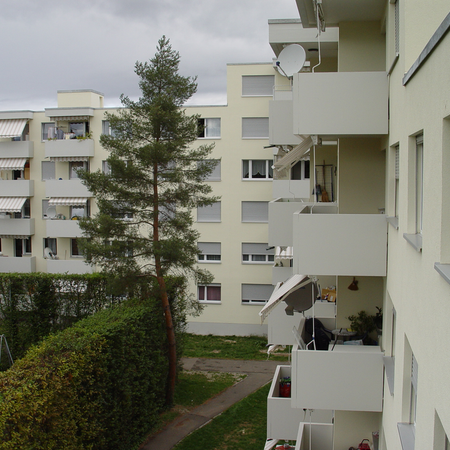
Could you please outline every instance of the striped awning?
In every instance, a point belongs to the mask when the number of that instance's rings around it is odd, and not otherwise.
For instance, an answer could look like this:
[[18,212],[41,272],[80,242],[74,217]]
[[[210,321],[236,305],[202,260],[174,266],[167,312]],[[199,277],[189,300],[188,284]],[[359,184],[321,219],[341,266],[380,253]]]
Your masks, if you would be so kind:
[[0,138],[11,138],[21,136],[28,119],[4,119],[0,121]]
[[289,259],[287,260],[293,259],[293,247],[289,247],[276,246],[275,254],[275,258],[278,259]]
[[59,162],[81,162],[88,161],[89,159],[89,157],[85,156],[70,156],[68,157],[50,157],[50,161]]
[[66,121],[74,122],[78,122],[89,121],[90,117],[90,116],[85,115],[81,115],[79,116],[50,116],[50,120],[57,122]]
[[310,149],[314,144],[312,139],[310,136],[306,136],[303,141],[284,156],[274,163],[273,168],[274,169],[279,172],[285,169],[289,169],[293,166],[305,156],[310,150]]
[[26,162],[28,160],[25,158],[0,158],[0,170],[23,170]]
[[75,197],[69,198],[65,197],[61,198],[55,197],[49,199],[48,204],[50,206],[81,206],[85,205],[88,199],[88,198],[83,197],[79,198]]
[[21,212],[22,208],[24,204],[27,199],[27,197],[0,197],[0,212],[5,213]]
[[0,239],[26,239],[31,237],[28,235],[6,235],[0,234]]

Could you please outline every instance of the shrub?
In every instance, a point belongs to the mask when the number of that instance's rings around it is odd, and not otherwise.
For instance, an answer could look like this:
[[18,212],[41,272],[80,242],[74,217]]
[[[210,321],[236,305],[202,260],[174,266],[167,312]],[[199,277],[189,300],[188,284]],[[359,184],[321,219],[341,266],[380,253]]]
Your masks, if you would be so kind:
[[0,449],[66,450],[85,449],[105,449],[129,450],[136,447],[156,420],[164,405],[167,371],[167,344],[161,307],[158,301],[142,303],[128,301],[122,305],[96,314],[55,335],[45,338],[41,344],[30,349],[24,358],[16,363],[11,369],[0,374]]

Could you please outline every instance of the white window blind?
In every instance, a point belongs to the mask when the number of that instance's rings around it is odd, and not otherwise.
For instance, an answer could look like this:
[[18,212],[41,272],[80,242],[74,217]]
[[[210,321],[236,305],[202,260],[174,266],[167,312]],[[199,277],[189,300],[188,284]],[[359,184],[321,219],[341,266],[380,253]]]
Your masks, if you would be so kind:
[[268,222],[268,202],[250,201],[242,201],[242,222]]
[[273,291],[273,285],[257,284],[242,284],[242,302],[245,303],[260,303],[258,304],[266,303],[269,299]]
[[42,161],[42,180],[50,180],[55,179],[55,162],[53,161]]
[[274,75],[260,75],[256,76],[242,76],[242,96],[269,96],[273,95],[274,79]]
[[221,179],[221,160],[216,160],[217,164],[206,180],[207,181],[220,181]]
[[261,117],[257,118],[242,118],[242,138],[254,138],[267,139],[269,136],[269,118],[265,117]]
[[221,202],[216,202],[211,205],[207,206],[197,207],[197,222],[221,222]]
[[213,242],[198,242],[198,247],[199,251],[205,254],[220,254],[221,252],[221,243]]

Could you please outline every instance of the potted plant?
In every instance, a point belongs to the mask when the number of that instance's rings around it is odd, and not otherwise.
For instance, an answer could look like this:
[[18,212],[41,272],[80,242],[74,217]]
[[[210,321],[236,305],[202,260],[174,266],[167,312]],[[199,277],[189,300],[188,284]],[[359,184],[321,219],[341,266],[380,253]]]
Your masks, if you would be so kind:
[[280,379],[280,388],[279,386],[280,392],[280,397],[291,397],[291,378],[289,377],[284,377]]
[[360,336],[365,344],[373,344],[374,341],[367,336],[376,329],[376,327],[373,315],[369,315],[366,311],[362,310],[355,315],[348,316],[348,320],[351,322],[350,327],[352,331],[356,332],[356,336]]

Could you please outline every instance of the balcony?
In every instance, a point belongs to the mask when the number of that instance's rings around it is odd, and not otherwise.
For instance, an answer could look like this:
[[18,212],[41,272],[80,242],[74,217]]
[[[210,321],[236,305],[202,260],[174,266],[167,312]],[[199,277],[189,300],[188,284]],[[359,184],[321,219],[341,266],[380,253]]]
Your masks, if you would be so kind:
[[278,180],[274,179],[272,183],[273,191],[273,198],[294,199],[309,199],[311,192],[311,184],[310,179],[298,180]]
[[94,140],[90,139],[61,139],[59,140],[50,140],[45,142],[45,157],[50,158],[87,158],[94,157]]
[[[27,219],[9,219],[10,216],[6,215],[2,215],[0,221],[0,236],[30,236],[34,235],[35,231],[35,218]],[[8,219],[5,218],[8,217]]]
[[45,183],[45,196],[51,198],[55,197],[62,198],[60,197],[74,198],[72,197],[88,198],[92,196],[87,187],[83,185],[79,179],[72,179],[70,180],[47,180]]
[[83,259],[62,260],[56,259],[47,259],[47,272],[55,274],[59,273],[78,274],[92,273],[94,271],[92,267],[85,263]]
[[333,441],[334,425],[330,423],[317,423],[301,422],[298,428],[298,433],[296,437],[296,443],[295,450],[314,450],[333,449]]
[[30,197],[34,196],[34,180],[0,180],[0,191],[2,197]]
[[[294,273],[321,275],[366,276],[386,276],[387,236],[387,226],[384,214],[332,214],[320,213],[325,210],[314,206],[314,208],[306,207],[300,212],[294,213],[293,225]],[[269,242],[271,226],[269,226]],[[287,229],[287,224],[281,225]]]
[[0,158],[24,158],[28,159],[34,157],[34,145],[33,141],[2,141],[0,144]]
[[[267,438],[281,440],[295,440],[297,436],[299,424],[304,418],[305,412],[301,409],[291,407],[291,397],[280,397],[280,379],[291,376],[291,367],[279,365],[276,369],[267,400]],[[332,417],[332,411],[327,411],[313,410],[311,417],[312,422],[331,423]]]
[[54,238],[76,238],[82,236],[82,232],[79,226],[79,222],[76,220],[68,220],[48,219],[46,222],[46,236]]
[[[337,205],[333,203],[323,203],[315,204],[297,199],[276,198],[278,199],[269,202],[269,246],[293,246],[293,216],[295,212],[301,211],[308,207],[314,206],[313,208],[314,214],[333,214],[337,213]],[[302,272],[305,273],[315,273],[313,272]]]
[[385,72],[332,72],[328,73],[302,73],[294,74],[293,81],[293,133],[297,135],[345,136],[374,135],[385,135],[388,131],[388,78]]
[[383,374],[383,354],[380,347],[376,346],[350,345],[336,345],[332,351],[310,350],[302,350],[295,344],[292,354],[292,406],[298,408],[350,411],[382,412]]
[[4,256],[0,258],[0,273],[27,273],[36,272],[36,257],[33,256],[29,257],[8,257]]

